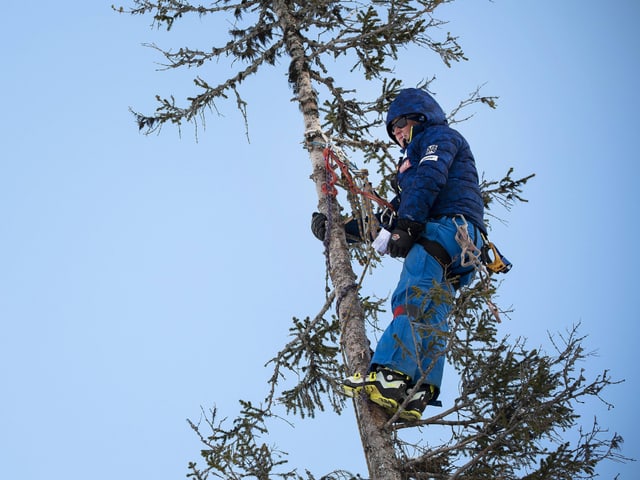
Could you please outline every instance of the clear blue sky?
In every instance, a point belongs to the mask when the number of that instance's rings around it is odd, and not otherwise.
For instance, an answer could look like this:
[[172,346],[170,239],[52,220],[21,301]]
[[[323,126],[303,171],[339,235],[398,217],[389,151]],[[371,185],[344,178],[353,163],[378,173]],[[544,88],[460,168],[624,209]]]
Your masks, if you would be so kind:
[[[4,68],[0,79],[4,113],[0,119],[0,381],[0,478],[92,480],[148,478],[168,480],[184,477],[188,461],[198,459],[199,445],[184,419],[198,419],[201,407],[217,406],[222,416],[235,417],[239,399],[262,400],[271,371],[263,365],[286,343],[291,316],[315,315],[322,304],[325,272],[321,246],[309,233],[309,218],[316,205],[309,160],[301,147],[302,121],[286,83],[286,64],[246,83],[250,120],[250,144],[233,103],[219,105],[224,117],[210,115],[196,142],[192,128],[165,128],[158,137],[139,134],[127,107],[151,112],[155,94],[187,96],[193,72],[156,72],[157,53],[140,45],[152,41],[164,47],[209,46],[213,24],[195,18],[169,34],[149,29],[150,19],[114,14],[108,2],[74,0],[67,2],[9,2],[3,9]],[[640,458],[637,404],[639,319],[636,304],[638,193],[639,36],[640,4],[630,0],[604,2],[569,0],[461,0],[441,9],[439,16],[452,22],[442,29],[457,35],[470,61],[447,70],[429,53],[402,58],[397,70],[409,85],[438,74],[432,88],[446,111],[482,83],[484,93],[499,96],[499,110],[478,109],[474,118],[458,127],[471,142],[480,170],[495,179],[513,165],[517,174],[538,174],[524,194],[530,201],[503,215],[509,225],[494,223],[493,238],[516,266],[504,280],[499,302],[515,311],[502,325],[503,331],[549,349],[546,332],[563,331],[580,321],[587,349],[598,353],[583,365],[590,378],[605,369],[622,382],[605,393],[616,408],[608,411],[595,404],[582,407],[586,426],[597,413],[600,424],[625,436],[625,455]],[[366,473],[354,420],[349,411],[340,418],[329,413],[311,421],[277,425],[269,441],[290,453],[290,462],[322,476],[330,466]],[[394,288],[400,264],[388,259],[366,287],[384,296]],[[602,478],[637,479],[638,464],[602,464]],[[455,376],[449,371],[445,402],[456,395]],[[216,79],[214,65],[198,73],[206,79]]]

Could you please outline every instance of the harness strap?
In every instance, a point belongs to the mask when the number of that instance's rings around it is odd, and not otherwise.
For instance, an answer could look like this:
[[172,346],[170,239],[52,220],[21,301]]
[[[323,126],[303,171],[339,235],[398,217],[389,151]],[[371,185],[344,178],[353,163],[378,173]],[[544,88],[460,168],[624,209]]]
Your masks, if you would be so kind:
[[437,260],[440,265],[442,265],[442,268],[447,268],[451,263],[451,256],[447,250],[439,243],[434,240],[431,240],[425,237],[419,237],[416,242],[423,246],[427,253]]
[[422,236],[416,240],[416,243],[420,244],[429,254],[439,262],[442,267],[446,269],[452,263],[452,259],[447,251],[440,243]]
[[464,272],[452,273],[449,268],[453,262],[450,255],[443,245],[436,241],[421,236],[415,242],[419,244],[426,250],[426,252],[430,255],[442,266],[445,275],[445,279],[449,281],[455,290],[460,289],[460,276],[473,270],[469,268],[468,272]]

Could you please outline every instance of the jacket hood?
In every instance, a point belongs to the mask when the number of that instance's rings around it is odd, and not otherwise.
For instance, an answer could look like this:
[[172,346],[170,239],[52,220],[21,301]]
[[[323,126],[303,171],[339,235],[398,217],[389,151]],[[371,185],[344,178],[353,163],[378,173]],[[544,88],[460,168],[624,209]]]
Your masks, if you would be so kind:
[[390,105],[386,119],[386,126],[389,137],[395,142],[391,126],[393,120],[403,115],[418,114],[424,115],[426,119],[425,126],[440,125],[446,125],[447,122],[445,113],[436,101],[430,94],[423,90],[415,88],[410,88],[399,91],[400,92]]

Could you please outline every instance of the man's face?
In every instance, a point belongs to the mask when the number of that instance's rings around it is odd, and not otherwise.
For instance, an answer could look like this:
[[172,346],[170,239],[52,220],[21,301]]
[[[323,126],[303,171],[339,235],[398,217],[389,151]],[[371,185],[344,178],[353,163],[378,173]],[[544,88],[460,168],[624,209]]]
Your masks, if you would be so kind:
[[398,144],[405,148],[411,140],[411,135],[412,127],[418,123],[417,121],[409,119],[405,116],[401,116],[396,119],[392,122],[392,132]]

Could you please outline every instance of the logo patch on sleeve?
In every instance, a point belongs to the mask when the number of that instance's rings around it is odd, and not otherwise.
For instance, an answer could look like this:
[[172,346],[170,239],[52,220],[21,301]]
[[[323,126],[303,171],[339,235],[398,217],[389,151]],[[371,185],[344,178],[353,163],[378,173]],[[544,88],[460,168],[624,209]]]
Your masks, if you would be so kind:
[[428,145],[426,152],[425,151],[425,156],[428,155],[433,154],[437,151],[438,147],[438,145],[434,144],[429,146]]

